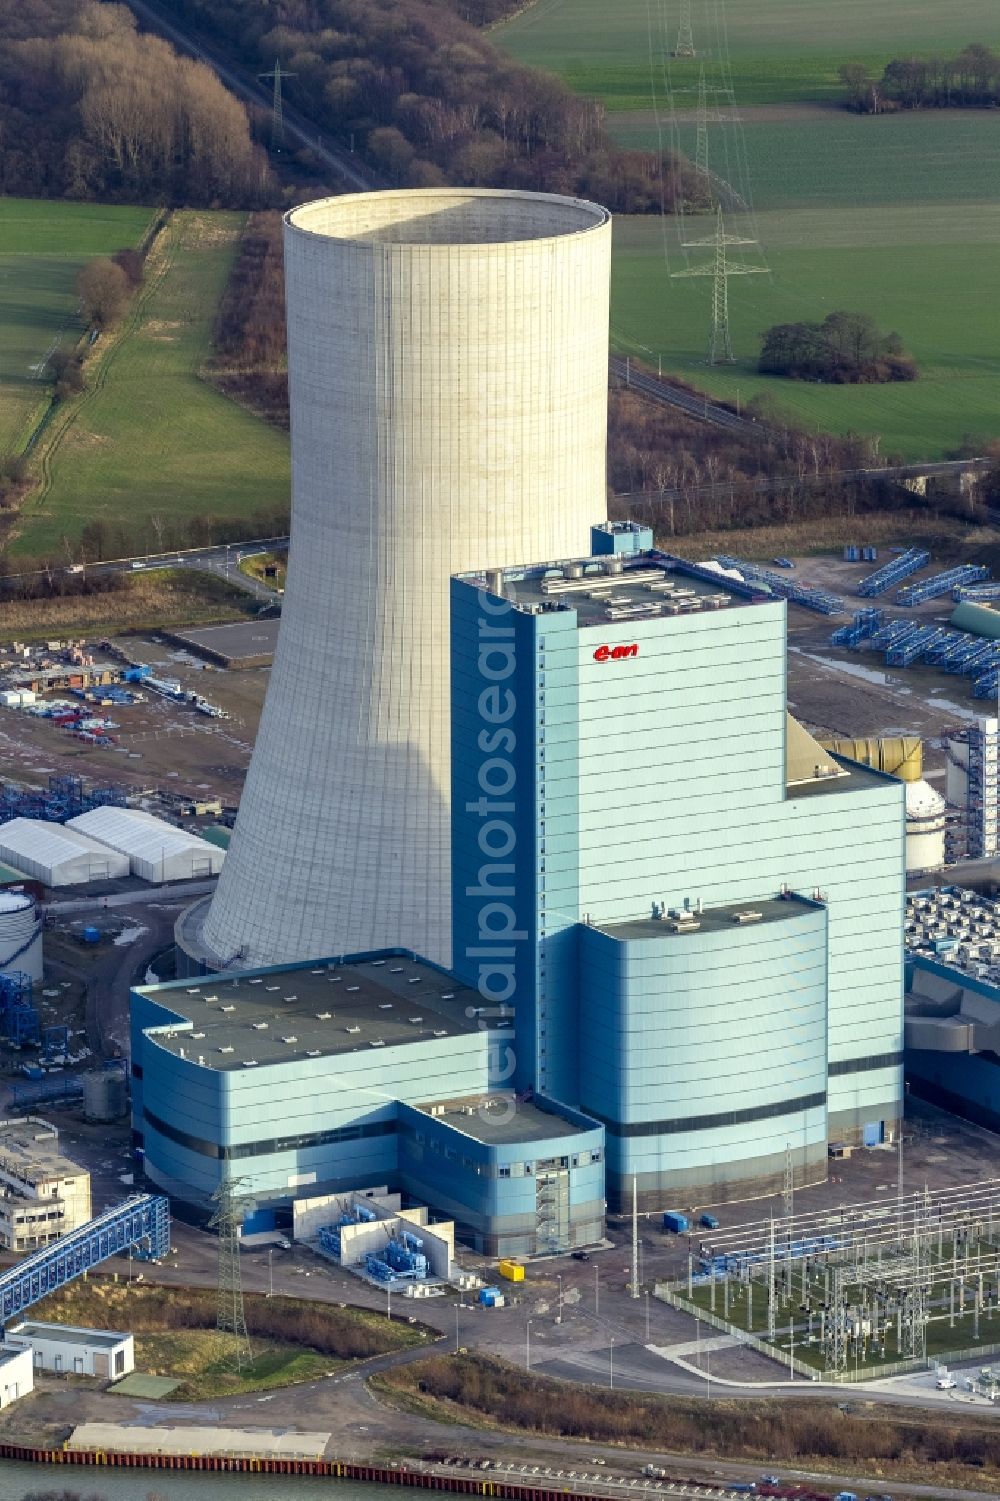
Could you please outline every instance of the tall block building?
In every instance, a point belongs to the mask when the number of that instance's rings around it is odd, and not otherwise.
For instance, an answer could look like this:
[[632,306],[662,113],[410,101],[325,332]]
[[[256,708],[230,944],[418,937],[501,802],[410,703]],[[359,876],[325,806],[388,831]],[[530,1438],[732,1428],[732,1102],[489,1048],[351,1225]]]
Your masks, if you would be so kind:
[[716,1201],[780,1187],[790,1150],[797,1183],[823,1178],[829,1140],[874,1141],[890,1136],[902,1110],[904,788],[893,777],[829,755],[786,711],[786,605],[738,580],[653,550],[651,533],[626,523],[595,526],[590,558],[461,575],[452,582],[453,970],[491,1005],[514,1008],[517,1023],[506,1066],[512,1087],[573,1105],[605,1124],[609,1203],[628,1202],[635,1177],[642,1206]]

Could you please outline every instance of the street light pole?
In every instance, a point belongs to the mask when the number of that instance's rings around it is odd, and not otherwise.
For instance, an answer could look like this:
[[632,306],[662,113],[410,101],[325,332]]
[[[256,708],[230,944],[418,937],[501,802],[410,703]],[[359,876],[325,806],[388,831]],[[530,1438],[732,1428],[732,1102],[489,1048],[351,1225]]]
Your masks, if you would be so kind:
[[649,1298],[649,1292],[647,1288],[644,1293],[645,1299],[645,1332],[646,1342],[648,1345],[650,1338],[650,1321]]
[[595,1317],[599,1312],[599,1267],[595,1266]]
[[268,1298],[273,1297],[273,1248],[268,1248]]
[[530,1371],[530,1338],[531,1318],[526,1321],[526,1370]]
[[558,1292],[558,1310],[557,1323],[561,1325],[563,1316],[563,1278],[561,1274],[557,1274]]
[[459,1347],[459,1311],[460,1303],[456,1300],[455,1311],[455,1350],[457,1354]]
[[611,1335],[610,1346],[610,1389],[613,1389],[613,1381],[614,1373],[613,1364],[614,1342],[614,1337]]

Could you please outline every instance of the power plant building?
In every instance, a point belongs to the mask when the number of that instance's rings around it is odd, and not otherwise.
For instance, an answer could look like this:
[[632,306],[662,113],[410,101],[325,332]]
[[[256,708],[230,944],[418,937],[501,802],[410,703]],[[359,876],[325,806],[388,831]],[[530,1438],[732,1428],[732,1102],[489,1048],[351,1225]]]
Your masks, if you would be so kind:
[[589,524],[604,515],[611,216],[595,204],[549,194],[445,188],[342,196],[299,207],[285,216],[285,238],[293,487],[289,568],[272,677],[231,847],[216,894],[178,924],[178,941],[190,971],[263,965],[402,944],[446,966],[451,956],[450,846],[449,579],[456,572],[520,558],[575,556],[586,548]]
[[874,1145],[894,1138],[902,1112],[904,783],[823,749],[785,710],[785,604],[749,585],[652,549],[649,531],[623,522],[596,525],[586,558],[489,570],[453,579],[451,675],[454,961],[450,974],[400,947],[341,959],[223,974],[133,992],[133,1124],[149,1176],[168,1193],[205,1206],[228,1164],[276,1204],[379,1182],[428,1202],[482,1249],[509,1255],[567,1248],[600,1238],[605,1204],[628,1207],[634,1181],[643,1210],[752,1197],[782,1187],[789,1158],[797,1185],[824,1179],[830,1141]]
[[513,1025],[510,1016],[484,1017],[480,996],[407,951],[395,951],[139,988],[131,998],[133,1134],[148,1178],[173,1197],[206,1211],[223,1175],[245,1177],[252,1183],[255,1204],[288,1211],[296,1198],[337,1194],[371,1182],[391,1184],[454,1218],[467,1240],[489,1254],[530,1254],[599,1241],[604,1224],[603,1129],[597,1121],[537,1098],[518,1101],[499,1088]]
[[516,1013],[513,1084],[579,1108],[606,1126],[608,1202],[627,1206],[634,1177],[642,1206],[712,1202],[780,1188],[789,1150],[797,1183],[825,1177],[828,1143],[890,1139],[902,1112],[902,918],[904,891],[904,800],[899,780],[828,754],[785,711],[785,605],[751,587],[650,549],[651,533],[624,523],[594,529],[591,558],[472,574],[453,582],[453,724],[454,970],[461,979]]

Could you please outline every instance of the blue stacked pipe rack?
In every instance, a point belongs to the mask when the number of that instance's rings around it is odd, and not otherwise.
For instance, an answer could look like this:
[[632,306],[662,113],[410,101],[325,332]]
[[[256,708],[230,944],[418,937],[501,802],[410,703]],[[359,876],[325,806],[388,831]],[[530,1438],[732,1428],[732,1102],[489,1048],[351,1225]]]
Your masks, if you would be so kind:
[[989,569],[982,565],[967,564],[950,569],[935,575],[917,584],[907,585],[897,591],[896,602],[901,605],[912,606],[949,594],[954,588],[981,582],[989,577]]
[[825,615],[842,613],[845,607],[843,598],[821,589],[797,581],[756,564],[745,562],[739,559],[718,554],[716,561],[724,567],[738,570],[747,581],[763,584],[774,594],[791,602]]
[[910,548],[875,572],[860,581],[857,587],[858,594],[863,597],[876,597],[927,565],[931,560],[931,554],[924,549]]

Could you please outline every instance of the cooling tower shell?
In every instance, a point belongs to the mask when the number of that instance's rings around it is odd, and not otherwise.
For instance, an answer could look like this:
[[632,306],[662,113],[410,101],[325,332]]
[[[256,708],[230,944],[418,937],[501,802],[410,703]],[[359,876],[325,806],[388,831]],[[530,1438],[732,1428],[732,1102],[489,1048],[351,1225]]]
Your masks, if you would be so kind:
[[228,857],[196,946],[211,964],[259,965],[398,944],[450,963],[450,830],[449,579],[454,572],[586,554],[591,523],[604,519],[611,216],[597,205],[566,197],[499,191],[434,190],[345,196],[309,204],[285,215],[285,241],[293,486],[291,545],[281,627],[269,691]]

